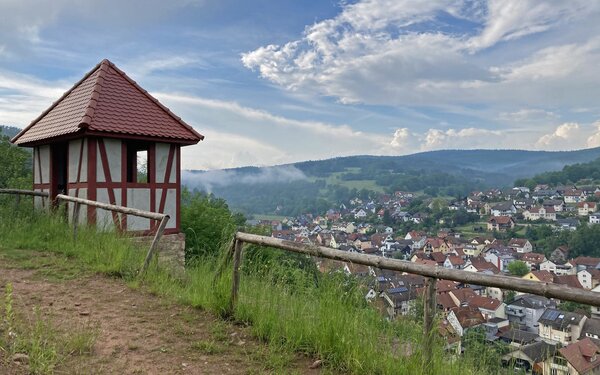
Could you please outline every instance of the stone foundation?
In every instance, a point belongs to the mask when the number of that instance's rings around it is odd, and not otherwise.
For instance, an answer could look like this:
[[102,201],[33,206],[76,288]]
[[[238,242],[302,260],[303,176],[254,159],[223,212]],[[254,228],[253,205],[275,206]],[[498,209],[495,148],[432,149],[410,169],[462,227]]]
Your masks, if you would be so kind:
[[[184,271],[185,267],[185,234],[182,233],[175,234],[163,235],[160,239],[155,256],[158,256],[158,261],[163,265],[165,265],[177,272]],[[143,237],[133,237],[131,240],[148,250],[154,237],[152,236],[147,236]]]

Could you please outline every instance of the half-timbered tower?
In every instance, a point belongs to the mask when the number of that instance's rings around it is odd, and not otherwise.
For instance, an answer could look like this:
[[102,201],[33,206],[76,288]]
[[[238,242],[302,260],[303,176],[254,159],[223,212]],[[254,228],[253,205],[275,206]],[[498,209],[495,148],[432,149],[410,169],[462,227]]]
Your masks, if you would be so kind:
[[[61,193],[76,197],[168,214],[172,217],[164,233],[178,233],[180,228],[180,178],[181,146],[197,144],[203,137],[168,109],[108,60],[103,60],[11,141],[20,146],[33,147],[33,190],[49,192],[50,199]],[[81,217],[89,222],[126,231],[143,232],[152,230],[155,224],[147,219],[137,217],[119,218],[117,214],[89,207],[81,212]],[[41,200],[35,204],[44,204]]]

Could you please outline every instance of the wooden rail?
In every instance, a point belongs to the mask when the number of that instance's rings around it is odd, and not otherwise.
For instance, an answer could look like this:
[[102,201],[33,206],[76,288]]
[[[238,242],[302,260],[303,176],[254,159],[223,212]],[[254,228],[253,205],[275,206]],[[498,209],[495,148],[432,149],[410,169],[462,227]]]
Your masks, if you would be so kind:
[[[158,213],[127,207],[99,202],[86,199],[73,197],[62,194],[58,194],[55,199],[58,201],[64,201],[74,203],[74,207],[72,220],[73,224],[73,232],[74,240],[77,239],[79,220],[79,214],[81,205],[86,205],[96,207],[102,209],[121,213],[160,221],[160,222],[143,264],[139,273],[144,273],[147,269],[158,246],[159,241],[163,234],[170,216],[166,214]],[[27,190],[13,189],[0,189],[0,193],[16,195],[18,204],[20,195],[39,196],[49,198],[48,192],[39,192]]]
[[42,198],[42,206],[44,206],[44,198],[48,198],[50,193],[46,192],[32,191],[28,190],[16,189],[0,189],[0,194],[8,194],[15,195],[15,205],[17,208],[20,204],[20,199],[21,195],[30,196],[37,196]]
[[595,306],[600,306],[600,293],[544,282],[539,282],[506,276],[491,275],[417,264],[411,262],[371,255],[347,252],[321,246],[303,244],[259,235],[237,232],[230,251],[233,260],[233,278],[230,305],[230,313],[232,313],[237,299],[240,275],[239,271],[244,243],[266,246],[311,256],[349,262],[384,269],[421,275],[426,277],[424,298],[423,351],[423,374],[431,374],[434,368],[432,351],[433,347],[434,319],[436,308],[436,284],[438,279],[457,281],[462,283],[506,289]]

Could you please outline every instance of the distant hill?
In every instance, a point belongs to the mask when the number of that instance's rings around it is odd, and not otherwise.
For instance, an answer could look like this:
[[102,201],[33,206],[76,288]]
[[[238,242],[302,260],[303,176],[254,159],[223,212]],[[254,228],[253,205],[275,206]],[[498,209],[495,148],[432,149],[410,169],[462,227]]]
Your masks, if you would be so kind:
[[316,161],[308,161],[272,167],[249,167],[211,171],[184,171],[183,181],[189,187],[213,193],[217,196],[225,198],[232,207],[249,213],[293,215],[304,212],[319,212],[359,195],[368,196],[370,192],[392,192],[396,190],[418,191],[434,196],[454,196],[463,195],[473,190],[491,187],[509,187],[519,178],[527,178],[540,173],[559,170],[569,164],[588,162],[600,157],[600,148],[560,152],[509,150],[447,150],[426,152],[403,156],[355,156]]
[[10,137],[8,138],[12,138],[19,133],[22,129],[15,127],[10,126],[0,125],[0,135],[4,135]]

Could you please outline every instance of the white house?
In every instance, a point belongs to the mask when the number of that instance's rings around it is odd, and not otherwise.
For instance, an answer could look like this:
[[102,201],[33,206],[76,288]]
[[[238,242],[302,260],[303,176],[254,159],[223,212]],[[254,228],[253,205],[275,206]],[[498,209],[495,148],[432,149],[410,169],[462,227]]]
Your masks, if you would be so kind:
[[525,219],[528,220],[533,221],[542,219],[556,221],[556,214],[554,208],[550,207],[545,207],[535,207],[525,211],[523,214]]
[[596,212],[594,213],[589,215],[589,223],[592,224],[599,224],[600,222],[600,212]]

